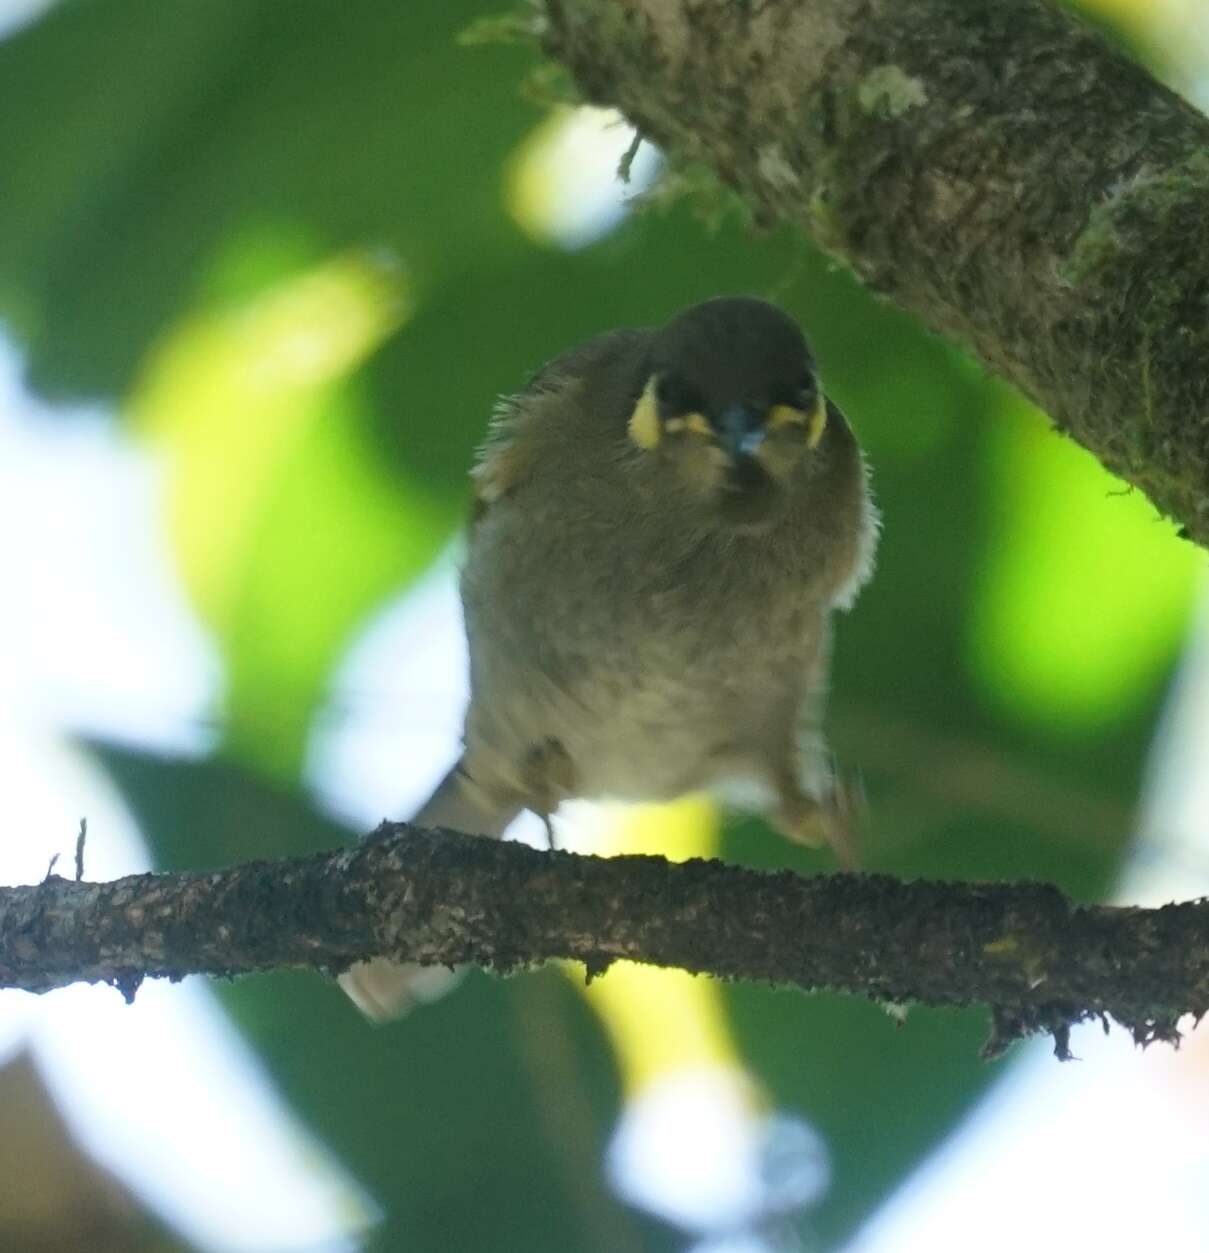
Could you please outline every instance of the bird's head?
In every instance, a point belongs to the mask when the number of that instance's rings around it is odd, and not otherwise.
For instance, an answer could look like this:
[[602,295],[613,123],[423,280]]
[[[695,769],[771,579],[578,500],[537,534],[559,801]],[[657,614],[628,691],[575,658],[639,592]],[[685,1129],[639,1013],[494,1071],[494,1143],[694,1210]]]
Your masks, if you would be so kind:
[[825,434],[827,411],[808,344],[798,326],[781,310],[754,298],[725,297],[708,301],[682,312],[654,335],[644,368],[643,383],[627,424],[630,441],[725,521],[738,527],[759,526],[779,514],[792,481]]

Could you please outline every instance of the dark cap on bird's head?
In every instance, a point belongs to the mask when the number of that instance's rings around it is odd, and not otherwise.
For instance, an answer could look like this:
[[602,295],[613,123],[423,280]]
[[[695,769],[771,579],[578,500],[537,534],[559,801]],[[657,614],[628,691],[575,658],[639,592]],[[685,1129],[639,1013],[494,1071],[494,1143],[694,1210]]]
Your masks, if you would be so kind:
[[[629,423],[631,439],[642,448],[672,451],[686,440],[706,444],[728,464],[732,488],[761,481],[765,472],[775,475],[820,441],[826,421],[826,409],[818,387],[813,356],[802,331],[788,315],[769,303],[750,297],[720,297],[686,309],[652,335],[642,394],[638,398]],[[765,446],[774,440],[780,448],[772,454]]]
[[814,361],[802,331],[790,317],[771,304],[751,297],[721,297],[698,304],[680,313],[655,334],[650,365],[654,373],[673,375],[692,387],[705,409],[720,410],[731,404],[763,401],[768,405],[792,402],[800,385],[813,379]]

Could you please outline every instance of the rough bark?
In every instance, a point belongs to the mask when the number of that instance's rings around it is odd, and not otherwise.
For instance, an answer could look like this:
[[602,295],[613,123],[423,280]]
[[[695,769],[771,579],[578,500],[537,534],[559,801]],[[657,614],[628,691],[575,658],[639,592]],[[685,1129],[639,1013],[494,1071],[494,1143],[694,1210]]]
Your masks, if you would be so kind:
[[849,265],[864,282],[972,350],[986,365],[1012,382],[1113,471],[1137,486],[1200,543],[1209,541],[1209,139],[1209,121],[1071,16],[1041,0],[545,0],[544,46],[568,67],[588,100],[618,108],[673,157],[704,161],[746,200],[760,221],[796,223]]
[[1116,1018],[1140,1041],[1177,1039],[1177,1018],[1209,1010],[1209,901],[1172,905],[1157,910],[1076,906],[1046,884],[905,883],[882,875],[762,873],[710,860],[673,864],[657,856],[590,857],[386,824],[356,847],[284,861],[252,863],[208,873],[135,875],[108,883],[74,882],[52,875],[39,885],[0,889],[0,986],[40,992],[78,981],[110,982],[131,999],[144,977],[223,976],[282,968],[313,968],[336,973],[356,960],[383,953],[429,964],[474,963],[501,973],[559,958],[583,962],[590,977],[603,974],[618,957],[724,977],[851,992],[888,1002],[991,1007],[995,1026],[990,1052],[1028,1031],[1048,1030],[1065,1056],[1070,1024],[1088,1017]]

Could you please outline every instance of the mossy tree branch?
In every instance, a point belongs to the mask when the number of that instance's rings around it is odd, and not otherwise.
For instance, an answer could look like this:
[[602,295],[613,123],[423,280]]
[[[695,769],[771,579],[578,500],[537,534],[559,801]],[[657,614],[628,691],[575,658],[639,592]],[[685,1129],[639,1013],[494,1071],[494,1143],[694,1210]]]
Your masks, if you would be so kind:
[[1054,4],[1035,0],[544,0],[544,47],[568,67],[588,100],[618,108],[673,158],[704,162],[741,195],[760,221],[796,223],[849,265],[864,282],[972,350],[986,365],[1012,382],[1114,472],[1136,485],[1202,545],[1209,537],[1209,121]]
[[276,862],[256,862],[208,873],[134,875],[108,883],[74,882],[52,875],[39,885],[0,889],[0,986],[40,992],[81,981],[113,983],[131,999],[144,977],[227,976],[286,967],[339,972],[356,960],[382,954],[430,964],[476,964],[503,973],[555,959],[580,960],[595,977],[619,957],[716,976],[840,990],[887,1002],[990,1007],[995,1025],[989,1052],[1030,1031],[1052,1031],[1059,1055],[1066,1055],[1070,1024],[1089,1017],[1116,1018],[1140,1041],[1176,1039],[1179,1016],[1209,1010],[1209,901],[1154,910],[1074,906],[1053,887],[1036,884],[904,883],[883,875],[762,873],[712,860],[673,864],[657,856],[589,857],[386,823],[356,847]]

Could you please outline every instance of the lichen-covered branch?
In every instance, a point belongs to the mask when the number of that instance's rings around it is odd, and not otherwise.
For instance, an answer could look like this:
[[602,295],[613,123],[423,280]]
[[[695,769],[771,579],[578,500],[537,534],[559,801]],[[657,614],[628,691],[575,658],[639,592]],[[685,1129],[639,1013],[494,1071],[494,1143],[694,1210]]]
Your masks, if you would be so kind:
[[958,341],[1027,394],[1113,471],[1140,487],[1202,545],[1209,535],[1209,121],[1065,12],[1041,0],[543,0],[545,48],[569,68],[587,99],[618,108],[675,158],[704,161],[750,205],[759,221],[797,223],[870,285]]
[[990,1006],[996,1025],[991,1050],[1028,1031],[1050,1030],[1064,1055],[1069,1024],[1094,1016],[1117,1018],[1138,1040],[1175,1039],[1177,1018],[1209,1010],[1209,901],[1172,905],[1157,910],[1075,906],[1052,887],[1036,884],[907,883],[882,875],[765,873],[708,860],[674,864],[656,856],[591,857],[387,824],[356,847],[277,862],[256,862],[208,873],[142,874],[106,883],[73,882],[54,875],[37,885],[0,889],[0,986],[41,992],[78,981],[110,982],[132,998],[142,979],[198,973],[225,976],[282,968],[311,968],[336,973],[356,960],[383,953],[425,963],[475,964],[503,973],[559,958],[583,962],[590,976],[601,975],[618,957],[724,977],[839,990],[890,1002]]

